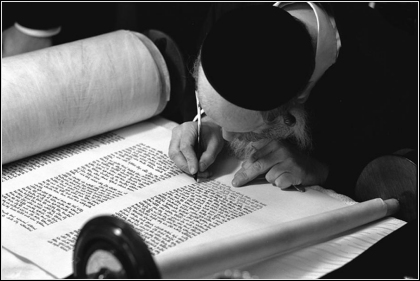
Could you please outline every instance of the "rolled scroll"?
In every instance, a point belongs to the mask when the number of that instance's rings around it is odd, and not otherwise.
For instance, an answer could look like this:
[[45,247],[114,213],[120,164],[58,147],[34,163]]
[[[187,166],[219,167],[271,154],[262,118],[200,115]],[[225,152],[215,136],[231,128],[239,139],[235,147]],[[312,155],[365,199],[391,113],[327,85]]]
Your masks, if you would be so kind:
[[263,228],[258,231],[229,237],[215,242],[202,244],[176,251],[169,251],[155,257],[155,261],[163,279],[175,279],[179,278],[186,279],[204,277],[217,272],[221,272],[226,269],[242,266],[291,251],[300,247],[312,245],[349,230],[396,213],[399,207],[398,201],[394,199],[384,200],[377,198],[350,206],[279,224],[271,227]]
[[169,73],[163,57],[153,42],[142,34],[122,30],[106,34],[8,58],[2,59],[2,85],[1,89],[2,103],[2,164],[10,162],[70,143],[147,119],[161,112],[169,99],[170,91]]

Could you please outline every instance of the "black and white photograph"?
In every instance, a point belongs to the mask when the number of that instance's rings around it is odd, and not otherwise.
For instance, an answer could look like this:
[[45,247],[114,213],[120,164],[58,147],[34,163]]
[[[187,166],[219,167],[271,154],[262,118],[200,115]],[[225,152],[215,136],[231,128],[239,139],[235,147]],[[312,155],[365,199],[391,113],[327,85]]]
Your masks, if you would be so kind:
[[2,183],[1,194],[1,278],[9,280],[98,279],[419,279],[418,210],[419,92],[418,1],[287,2],[91,1],[2,1],[1,134]]

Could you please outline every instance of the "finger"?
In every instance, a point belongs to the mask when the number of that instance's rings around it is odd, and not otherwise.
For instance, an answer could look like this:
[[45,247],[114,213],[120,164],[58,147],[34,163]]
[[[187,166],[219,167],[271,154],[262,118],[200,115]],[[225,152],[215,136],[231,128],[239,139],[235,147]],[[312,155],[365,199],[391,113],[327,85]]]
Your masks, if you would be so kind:
[[259,159],[246,169],[242,168],[234,175],[234,179],[232,181],[232,185],[236,187],[238,187],[243,185],[254,179],[259,175],[266,172],[270,167],[270,159]]
[[298,185],[300,184],[297,178],[293,175],[290,173],[286,172],[282,174],[275,180],[275,185],[279,187],[283,190],[288,188],[293,185]]
[[266,176],[266,180],[271,183],[275,183],[276,179],[280,177],[283,173],[288,173],[294,176],[296,180],[295,184],[301,184],[302,182],[302,174],[300,170],[297,166],[290,164],[290,161],[286,160],[275,165],[267,172]]
[[[251,154],[250,158],[246,160],[242,163],[242,167],[246,169],[248,169],[254,162],[279,149],[280,145],[277,141],[273,140],[272,140],[268,142],[265,142],[265,146],[259,146],[259,148],[255,150],[256,151],[252,154]],[[281,153],[280,151],[276,153],[279,157],[279,161],[281,161]]]
[[284,167],[283,163],[278,163],[278,164],[273,166],[267,173],[265,177],[268,182],[275,184],[275,180],[281,176],[283,174],[287,172],[288,173],[289,171]]
[[180,138],[180,145],[179,149],[183,155],[187,163],[188,169],[188,170],[191,174],[195,174],[198,170],[198,162],[194,148],[196,141],[196,130],[195,132],[189,131],[182,133],[182,138]]
[[214,174],[210,171],[206,171],[202,172],[199,172],[198,175],[198,179],[207,179],[209,178]]
[[214,152],[207,150],[205,151],[204,151],[199,161],[199,170],[200,172],[204,172],[215,160],[217,155]]
[[182,153],[179,153],[177,154],[171,158],[177,166],[180,169],[184,172],[188,174],[191,174],[186,160]]
[[261,174],[265,173],[272,167],[282,161],[284,157],[284,153],[283,146],[275,141],[273,141],[258,151],[254,157],[257,160],[250,160],[242,165],[242,168],[235,175],[234,179],[232,183],[235,186],[240,186],[252,180]]
[[268,144],[272,142],[274,140],[270,139],[261,139],[261,140],[254,142],[252,142],[252,146],[257,150],[259,150],[264,147]]
[[181,152],[179,148],[180,144],[180,139],[178,135],[177,131],[174,130],[172,136],[169,146],[168,155],[171,160],[176,164],[178,168],[187,173],[190,173],[187,162],[185,158]]
[[213,164],[216,159],[218,154],[219,154],[223,147],[223,141],[216,138],[212,138],[208,141],[206,149],[202,154],[200,159],[199,160],[199,171],[203,172],[212,164]]
[[173,156],[180,152],[179,151],[181,136],[180,130],[179,127],[177,127],[172,130],[172,134],[169,146],[168,154],[171,159],[172,159],[172,155]]

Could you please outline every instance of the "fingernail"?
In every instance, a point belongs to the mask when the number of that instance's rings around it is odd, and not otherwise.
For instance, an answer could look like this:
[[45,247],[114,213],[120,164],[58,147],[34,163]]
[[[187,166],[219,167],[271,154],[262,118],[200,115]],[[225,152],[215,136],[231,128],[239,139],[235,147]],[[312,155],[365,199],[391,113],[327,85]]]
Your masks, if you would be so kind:
[[193,167],[190,168],[190,173],[193,174],[197,173],[196,172],[195,168]]

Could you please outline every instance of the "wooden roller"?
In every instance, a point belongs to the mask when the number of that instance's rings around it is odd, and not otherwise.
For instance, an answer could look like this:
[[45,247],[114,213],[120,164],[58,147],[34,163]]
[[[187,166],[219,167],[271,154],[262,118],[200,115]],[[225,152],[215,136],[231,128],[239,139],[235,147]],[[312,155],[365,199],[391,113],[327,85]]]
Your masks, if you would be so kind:
[[417,159],[415,150],[401,150],[391,155],[387,155],[377,158],[369,163],[364,169],[358,179],[355,192],[357,201],[364,201],[376,198],[388,199],[393,198],[397,199],[400,204],[400,211],[394,216],[405,221],[417,220],[418,216],[418,196],[417,173]]

